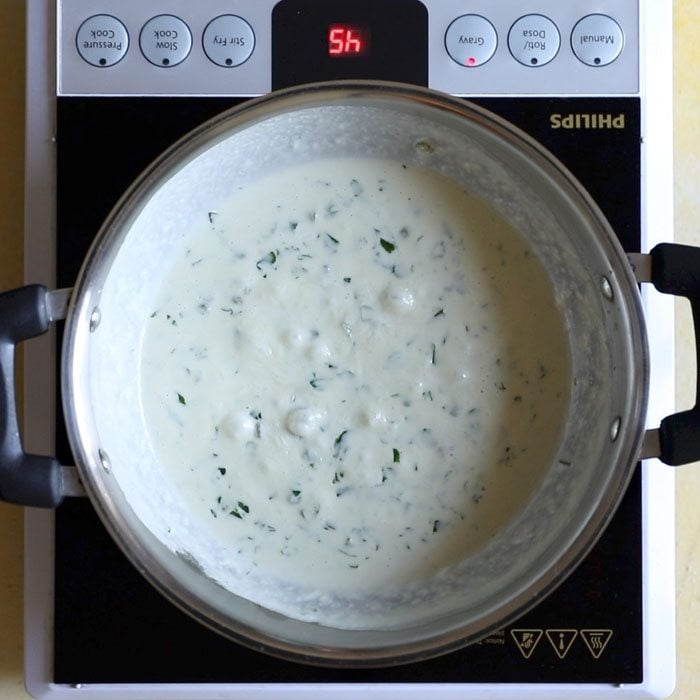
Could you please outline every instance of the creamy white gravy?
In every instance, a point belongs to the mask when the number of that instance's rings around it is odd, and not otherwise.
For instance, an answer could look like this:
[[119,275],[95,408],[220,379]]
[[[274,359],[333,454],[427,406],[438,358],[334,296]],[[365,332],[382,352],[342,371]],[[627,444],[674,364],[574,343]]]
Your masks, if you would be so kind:
[[202,213],[203,223],[164,280],[143,340],[140,384],[143,412],[156,453],[191,511],[253,571],[268,573],[310,590],[361,593],[417,581],[463,559],[504,527],[528,502],[551,462],[568,409],[570,382],[569,350],[562,313],[556,306],[549,280],[528,244],[491,209],[436,173],[381,160],[346,159],[314,162],[276,173],[234,194],[224,209]]

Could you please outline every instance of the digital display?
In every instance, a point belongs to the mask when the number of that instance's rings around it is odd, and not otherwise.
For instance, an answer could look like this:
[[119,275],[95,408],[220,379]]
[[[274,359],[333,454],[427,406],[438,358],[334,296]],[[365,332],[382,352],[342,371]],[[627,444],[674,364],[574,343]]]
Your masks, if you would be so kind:
[[425,4],[419,0],[304,0],[275,0],[271,18],[271,85],[274,90],[306,83],[346,80],[382,80],[421,85],[428,85],[428,14]]
[[327,37],[328,55],[337,58],[359,57],[368,55],[370,50],[370,34],[369,30],[366,26],[349,24],[333,23],[328,28]]

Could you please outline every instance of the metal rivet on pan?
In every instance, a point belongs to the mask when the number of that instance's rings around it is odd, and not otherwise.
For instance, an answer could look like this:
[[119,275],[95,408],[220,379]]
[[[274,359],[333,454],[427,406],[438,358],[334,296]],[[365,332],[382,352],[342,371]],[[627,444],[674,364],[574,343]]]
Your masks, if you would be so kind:
[[621,417],[616,417],[613,421],[610,427],[610,438],[612,442],[615,442],[619,434],[621,423]]
[[95,306],[93,310],[90,317],[90,324],[89,326],[90,332],[94,332],[99,325],[101,320],[101,313],[99,307]]
[[111,467],[111,463],[109,457],[105,451],[102,448],[98,449],[98,454],[102,468],[108,473],[110,473]]
[[607,277],[603,276],[601,280],[601,289],[604,297],[610,301],[613,301],[614,295],[612,287]]
[[435,148],[432,142],[426,139],[418,139],[414,144],[414,148],[418,153],[425,154],[429,154],[434,152]]

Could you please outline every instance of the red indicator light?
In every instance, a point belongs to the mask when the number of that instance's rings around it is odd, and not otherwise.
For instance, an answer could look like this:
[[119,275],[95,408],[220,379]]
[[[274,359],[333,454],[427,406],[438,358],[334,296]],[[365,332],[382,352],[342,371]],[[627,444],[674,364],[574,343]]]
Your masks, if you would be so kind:
[[472,57],[469,57],[466,61],[466,65],[470,66],[474,66],[478,63],[477,62],[476,58]]
[[366,55],[369,50],[369,33],[368,28],[356,25],[338,24],[329,25],[328,32],[328,55],[332,57],[354,57]]

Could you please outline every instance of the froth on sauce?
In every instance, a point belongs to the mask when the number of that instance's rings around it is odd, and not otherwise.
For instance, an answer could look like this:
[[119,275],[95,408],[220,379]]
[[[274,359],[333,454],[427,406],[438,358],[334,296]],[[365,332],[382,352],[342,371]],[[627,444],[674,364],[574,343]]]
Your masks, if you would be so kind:
[[217,212],[202,212],[202,226],[167,273],[149,316],[142,347],[141,378],[143,411],[152,443],[165,471],[189,509],[210,532],[253,569],[316,590],[366,592],[417,581],[463,559],[499,532],[530,501],[551,461],[568,407],[570,382],[569,349],[562,313],[556,306],[550,282],[528,243],[489,207],[437,173],[382,160],[348,159],[313,162],[276,173],[240,190]]

